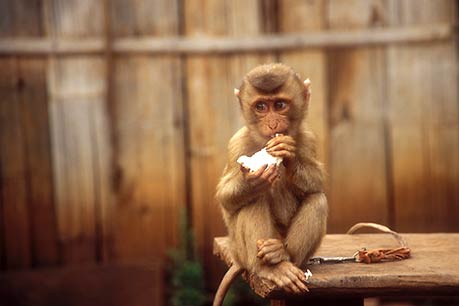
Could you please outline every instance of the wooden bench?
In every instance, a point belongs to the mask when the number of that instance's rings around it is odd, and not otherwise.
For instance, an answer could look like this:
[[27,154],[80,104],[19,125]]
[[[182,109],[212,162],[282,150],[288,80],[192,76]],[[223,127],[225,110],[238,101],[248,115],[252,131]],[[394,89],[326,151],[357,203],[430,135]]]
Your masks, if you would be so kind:
[[[320,305],[334,304],[340,299],[340,305],[345,304],[363,305],[364,297],[381,296],[414,296],[459,295],[459,234],[402,234],[411,249],[411,258],[400,261],[370,264],[358,263],[343,263],[312,265],[307,267],[313,275],[308,284],[310,292],[304,295],[295,297],[284,292],[248,273],[242,275],[258,295],[271,300],[271,305],[298,305],[302,303],[310,305],[315,301],[320,301]],[[397,245],[391,236],[386,234],[358,234],[354,235],[327,235],[315,256],[351,256],[358,250],[364,247],[368,249],[379,248],[391,248]],[[214,239],[214,254],[223,260],[227,265],[231,265],[232,259],[229,250],[229,242],[228,237],[219,237]]]

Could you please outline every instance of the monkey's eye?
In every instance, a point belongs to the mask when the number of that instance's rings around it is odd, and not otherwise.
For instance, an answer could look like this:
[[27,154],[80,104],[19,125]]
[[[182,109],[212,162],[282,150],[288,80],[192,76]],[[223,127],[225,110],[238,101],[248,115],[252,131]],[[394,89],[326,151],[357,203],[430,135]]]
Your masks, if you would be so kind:
[[286,102],[282,100],[279,100],[275,102],[274,106],[275,110],[282,110],[286,108],[287,106],[287,102]]
[[267,110],[267,108],[268,108],[266,103],[264,102],[257,102],[255,105],[255,109],[260,112],[263,112]]

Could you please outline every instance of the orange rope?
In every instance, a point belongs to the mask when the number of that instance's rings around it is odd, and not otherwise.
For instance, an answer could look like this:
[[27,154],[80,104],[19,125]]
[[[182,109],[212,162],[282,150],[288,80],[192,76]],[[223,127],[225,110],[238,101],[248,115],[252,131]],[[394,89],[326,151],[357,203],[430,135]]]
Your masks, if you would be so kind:
[[398,233],[392,230],[385,226],[379,224],[373,223],[359,223],[350,228],[347,233],[352,234],[358,230],[362,228],[371,228],[376,229],[382,232],[391,234],[398,242],[401,246],[397,248],[385,249],[381,248],[369,250],[362,249],[355,253],[356,261],[366,263],[373,263],[389,261],[401,260],[406,259],[410,257],[411,251],[406,242]]

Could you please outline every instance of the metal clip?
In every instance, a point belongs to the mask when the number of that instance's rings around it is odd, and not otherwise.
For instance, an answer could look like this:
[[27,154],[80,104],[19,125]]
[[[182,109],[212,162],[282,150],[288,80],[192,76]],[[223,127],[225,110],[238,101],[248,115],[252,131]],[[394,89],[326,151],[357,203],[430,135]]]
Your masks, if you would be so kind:
[[309,258],[308,264],[310,265],[327,264],[331,264],[349,262],[355,262],[357,261],[355,257],[314,257],[310,259]]

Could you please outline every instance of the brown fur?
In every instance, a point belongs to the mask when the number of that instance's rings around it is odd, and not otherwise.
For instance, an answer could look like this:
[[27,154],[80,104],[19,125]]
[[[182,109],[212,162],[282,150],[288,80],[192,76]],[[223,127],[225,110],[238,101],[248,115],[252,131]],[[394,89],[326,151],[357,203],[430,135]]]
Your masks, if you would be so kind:
[[289,77],[294,73],[289,67],[279,64],[271,64],[269,65],[263,65],[256,68],[249,72],[246,77],[247,82],[251,84],[254,87],[263,92],[267,93],[271,92],[275,90],[285,83]]
[[[326,231],[327,201],[323,192],[324,174],[322,164],[317,161],[314,136],[302,123],[305,116],[309,97],[309,91],[290,68],[281,64],[259,66],[247,74],[238,96],[247,125],[238,131],[229,142],[228,151],[228,160],[222,177],[217,187],[217,199],[221,206],[224,220],[227,226],[231,242],[232,254],[238,265],[249,271],[269,280],[288,291],[296,293],[306,290],[297,281],[305,281],[298,271],[315,251]],[[295,148],[278,169],[279,177],[275,183],[261,190],[255,189],[236,161],[240,155],[251,155],[271,142],[260,130],[260,125],[266,119],[255,116],[251,103],[261,97],[274,100],[286,96],[292,101],[288,116],[289,125],[286,137],[295,143]],[[278,242],[269,246],[261,247],[268,240]]]

